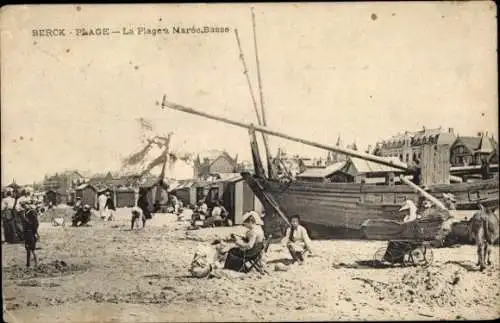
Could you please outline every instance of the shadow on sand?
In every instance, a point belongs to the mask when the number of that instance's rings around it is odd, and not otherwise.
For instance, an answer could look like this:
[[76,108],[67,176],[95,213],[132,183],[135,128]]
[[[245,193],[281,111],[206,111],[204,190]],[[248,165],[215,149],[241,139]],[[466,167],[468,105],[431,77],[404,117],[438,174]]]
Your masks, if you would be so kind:
[[354,269],[379,269],[392,268],[395,266],[394,265],[378,261],[370,260],[359,260],[354,263],[349,264],[343,263],[333,264],[332,266],[337,269],[343,268]]
[[448,261],[443,264],[454,264],[459,266],[465,269],[470,272],[480,271],[479,267],[475,266],[475,264],[474,264],[469,261]]
[[293,262],[293,260],[289,258],[278,258],[280,259],[275,259],[267,261],[267,264],[282,264],[288,266],[292,264]]

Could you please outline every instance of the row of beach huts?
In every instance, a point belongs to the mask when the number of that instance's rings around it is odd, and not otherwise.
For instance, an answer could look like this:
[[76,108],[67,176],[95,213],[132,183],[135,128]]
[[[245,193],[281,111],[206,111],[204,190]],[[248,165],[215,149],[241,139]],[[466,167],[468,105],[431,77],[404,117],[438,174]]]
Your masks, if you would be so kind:
[[205,199],[210,208],[217,200],[221,201],[232,217],[233,223],[240,224],[244,213],[253,210],[262,211],[262,205],[239,173],[220,173],[201,179],[180,180],[169,183],[167,188],[159,184],[157,179],[151,178],[138,186],[116,187],[109,185],[85,183],[77,187],[68,195],[64,196],[56,190],[49,190],[45,192],[44,199],[46,203],[50,202],[54,205],[63,204],[73,204],[77,197],[81,199],[83,204],[87,204],[97,209],[98,196],[103,193],[109,192],[117,208],[132,207],[136,204],[139,188],[145,188],[148,193],[148,199],[151,205],[158,205],[161,209],[166,208],[171,195],[175,195],[185,206],[197,204],[200,200]]

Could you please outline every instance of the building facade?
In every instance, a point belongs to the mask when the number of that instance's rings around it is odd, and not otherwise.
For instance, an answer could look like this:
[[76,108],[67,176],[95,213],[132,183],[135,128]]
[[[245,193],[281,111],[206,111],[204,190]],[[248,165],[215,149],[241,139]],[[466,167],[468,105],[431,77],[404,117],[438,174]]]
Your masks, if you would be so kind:
[[208,176],[211,174],[226,173],[233,173],[238,170],[238,166],[237,159],[230,156],[227,152],[223,151],[214,150],[210,150],[199,154],[194,161],[194,174],[195,178],[200,178]]
[[432,129],[428,129],[424,127],[419,131],[411,132],[407,131],[393,136],[389,139],[378,142],[373,152],[375,155],[383,157],[397,157],[400,161],[411,165],[415,164],[416,161],[421,159],[423,148],[428,145],[436,144],[441,145],[447,145],[451,146],[455,141],[457,137],[452,127],[447,130],[449,131],[443,131],[441,127]]
[[493,137],[488,137],[486,133],[478,133],[478,136],[473,137],[469,136],[459,136],[450,148],[450,162],[453,167],[480,165],[483,158],[491,164],[498,164],[498,150],[497,148],[498,144]]

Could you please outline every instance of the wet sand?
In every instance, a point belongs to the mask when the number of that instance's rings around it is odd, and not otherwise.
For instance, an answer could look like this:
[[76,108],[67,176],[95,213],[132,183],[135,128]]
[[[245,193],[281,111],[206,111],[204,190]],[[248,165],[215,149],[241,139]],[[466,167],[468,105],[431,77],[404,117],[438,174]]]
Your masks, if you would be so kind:
[[430,267],[397,267],[375,268],[368,266],[376,250],[387,243],[382,241],[313,240],[315,256],[307,259],[305,265],[282,265],[289,257],[286,250],[279,244],[271,244],[267,257],[269,275],[263,276],[257,273],[243,274],[222,270],[217,271],[214,278],[197,279],[189,276],[188,269],[196,248],[235,231],[244,232],[241,227],[206,229],[187,231],[187,223],[178,221],[176,216],[168,214],[157,214],[144,230],[129,231],[130,214],[126,208],[118,211],[113,221],[105,222],[94,217],[89,226],[80,228],[67,227],[53,227],[48,223],[42,223],[39,231],[41,239],[37,252],[40,264],[39,269],[24,269],[25,253],[23,245],[2,244],[2,263],[4,318],[7,322],[97,322],[196,321],[390,320],[494,319],[500,314],[499,281],[499,247],[493,247],[492,257],[493,265],[480,273],[476,266],[476,251],[474,246],[465,245],[454,248],[434,249],[434,260]]

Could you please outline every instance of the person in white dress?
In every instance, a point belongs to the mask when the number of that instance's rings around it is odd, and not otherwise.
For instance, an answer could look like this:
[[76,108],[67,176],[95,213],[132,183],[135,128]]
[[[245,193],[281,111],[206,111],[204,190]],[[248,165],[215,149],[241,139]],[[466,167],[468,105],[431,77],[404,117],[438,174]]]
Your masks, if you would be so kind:
[[106,219],[107,217],[107,208],[106,206],[108,198],[106,194],[104,192],[100,194],[98,198],[98,203],[99,215],[101,219]]

